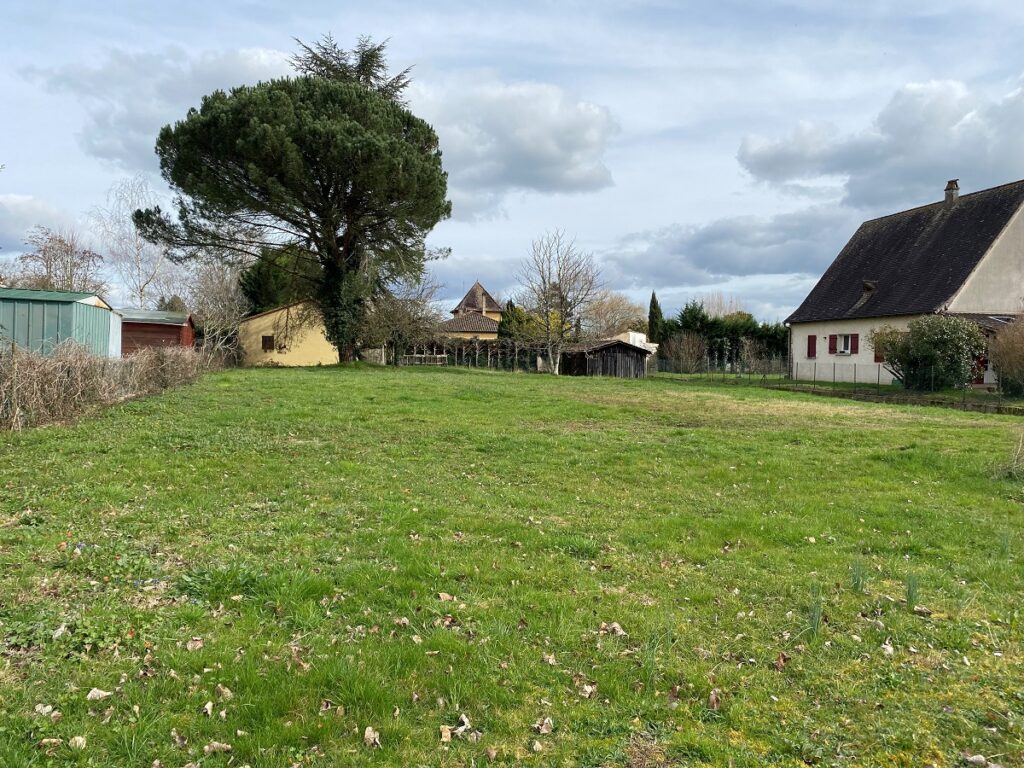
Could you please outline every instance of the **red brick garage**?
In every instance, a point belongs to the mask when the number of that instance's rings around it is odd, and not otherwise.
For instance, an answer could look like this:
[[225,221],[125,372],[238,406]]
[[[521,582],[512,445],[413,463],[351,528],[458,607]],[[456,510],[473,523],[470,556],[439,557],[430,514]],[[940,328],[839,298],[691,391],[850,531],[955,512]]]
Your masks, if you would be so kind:
[[127,309],[118,310],[122,316],[122,355],[127,356],[141,349],[150,347],[171,346],[192,347],[195,340],[195,328],[191,315],[186,313]]

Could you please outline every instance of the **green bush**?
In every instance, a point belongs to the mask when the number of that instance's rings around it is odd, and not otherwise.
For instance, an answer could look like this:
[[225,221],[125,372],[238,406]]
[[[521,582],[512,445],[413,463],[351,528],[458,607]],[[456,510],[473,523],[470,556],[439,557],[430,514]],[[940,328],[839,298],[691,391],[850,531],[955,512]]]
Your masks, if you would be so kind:
[[964,388],[970,385],[976,374],[977,360],[985,351],[985,337],[977,325],[965,319],[946,315],[930,315],[911,322],[905,332],[886,325],[872,332],[871,341],[876,353],[882,355],[886,366],[907,389],[928,391],[952,388]]

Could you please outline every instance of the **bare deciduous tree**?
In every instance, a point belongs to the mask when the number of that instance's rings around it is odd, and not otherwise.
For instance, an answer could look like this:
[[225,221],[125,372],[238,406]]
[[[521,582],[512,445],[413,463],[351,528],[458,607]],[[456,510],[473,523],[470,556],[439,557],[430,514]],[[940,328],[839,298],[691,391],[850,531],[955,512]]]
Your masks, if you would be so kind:
[[193,312],[196,323],[202,335],[204,349],[212,354],[231,355],[238,348],[238,327],[246,313],[248,305],[240,286],[240,275],[245,266],[240,261],[204,256],[193,262],[186,280],[186,302]]
[[106,257],[128,293],[128,299],[132,306],[139,308],[153,308],[160,296],[173,293],[175,280],[180,277],[178,268],[168,257],[167,249],[149,242],[139,234],[132,217],[136,210],[156,207],[159,202],[143,175],[124,179],[112,186],[107,195],[106,205],[93,210],[90,217],[103,246]]
[[11,286],[37,289],[104,293],[107,287],[102,274],[103,258],[84,244],[80,235],[73,229],[54,230],[46,227],[36,227],[28,234],[27,243],[35,249],[18,256],[14,263],[12,274],[7,278]]
[[434,340],[442,318],[436,304],[436,296],[440,286],[428,276],[421,280],[398,280],[383,294],[373,299],[364,326],[362,341],[366,344],[376,344],[391,348],[394,364],[398,364],[404,349],[411,345],[424,344]]
[[695,373],[705,369],[708,359],[708,346],[705,340],[696,333],[684,332],[665,340],[659,347],[658,352],[659,356],[672,362],[674,367],[681,373]]
[[646,310],[640,305],[632,301],[623,294],[607,290],[603,290],[598,292],[585,311],[582,326],[585,334],[593,338],[603,339],[610,338],[630,330],[639,329],[646,330],[647,325]]
[[988,355],[999,378],[999,383],[1005,393],[1017,395],[1024,392],[1024,316],[1020,316],[1011,324],[999,329],[994,338],[988,341]]
[[559,229],[533,241],[530,254],[522,265],[519,276],[522,292],[520,302],[536,319],[530,326],[534,336],[532,340],[546,355],[548,371],[558,375],[562,349],[571,339],[578,324],[581,324],[586,311],[597,296],[601,288],[599,271],[591,254],[584,252]]

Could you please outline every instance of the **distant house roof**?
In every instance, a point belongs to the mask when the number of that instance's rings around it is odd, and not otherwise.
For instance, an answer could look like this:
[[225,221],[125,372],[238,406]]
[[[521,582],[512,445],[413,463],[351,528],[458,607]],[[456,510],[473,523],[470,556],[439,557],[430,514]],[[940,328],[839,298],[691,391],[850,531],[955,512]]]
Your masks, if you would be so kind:
[[865,222],[859,228],[798,309],[787,319],[787,323],[932,313],[941,310],[961,287],[1024,202],[1024,180],[953,198],[952,203],[938,202]]
[[465,313],[501,312],[504,310],[477,280],[451,313],[457,315]]
[[18,288],[0,288],[0,299],[58,302],[77,302],[89,299],[98,299],[107,307],[105,302],[96,294],[87,292],[77,292]]
[[622,339],[613,338],[573,344],[567,345],[563,347],[563,352],[570,353],[574,353],[583,352],[588,354],[610,348],[619,345],[648,355],[652,354],[652,350],[631,343]]
[[444,333],[497,333],[500,322],[477,312],[470,312],[465,314],[460,314],[440,325],[440,330]]
[[187,325],[191,320],[191,315],[184,312],[156,311],[126,308],[117,310],[122,315],[124,322],[175,325]]
[[951,313],[944,313],[953,317],[962,318],[974,323],[986,331],[996,332],[1010,324],[1014,323],[1017,319],[1015,315],[972,313]]

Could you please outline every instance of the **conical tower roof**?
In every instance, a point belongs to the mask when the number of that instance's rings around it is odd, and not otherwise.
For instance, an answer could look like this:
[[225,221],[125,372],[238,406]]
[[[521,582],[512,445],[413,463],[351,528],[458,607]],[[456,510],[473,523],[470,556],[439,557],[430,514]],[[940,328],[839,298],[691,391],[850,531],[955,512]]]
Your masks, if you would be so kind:
[[477,280],[457,306],[452,311],[453,315],[469,313],[501,312],[504,310]]

